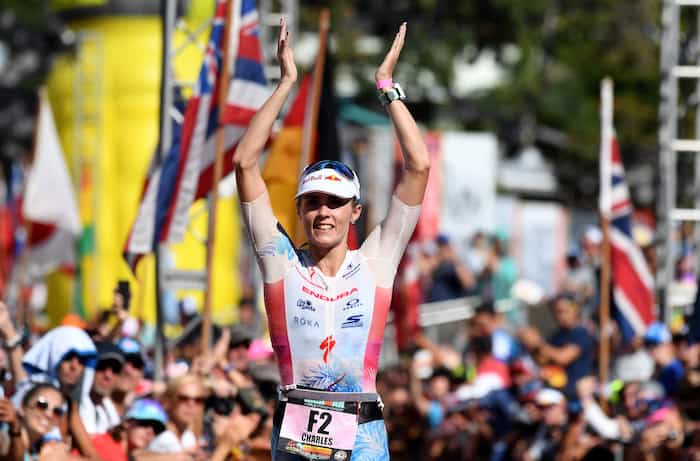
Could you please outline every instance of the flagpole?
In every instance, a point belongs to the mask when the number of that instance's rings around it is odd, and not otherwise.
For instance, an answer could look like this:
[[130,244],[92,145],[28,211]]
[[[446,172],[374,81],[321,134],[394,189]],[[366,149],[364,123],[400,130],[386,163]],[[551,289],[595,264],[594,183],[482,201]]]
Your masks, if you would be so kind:
[[[319,20],[319,44],[316,58],[314,68],[310,91],[304,113],[305,114],[302,135],[302,147],[300,155],[298,168],[300,172],[308,165],[314,161],[313,155],[317,137],[317,126],[323,82],[327,43],[327,38],[330,26],[330,9],[323,7],[320,13]],[[295,224],[293,234],[295,242],[302,242],[305,237],[298,224]]]
[[314,67],[314,73],[310,97],[308,102],[304,124],[301,155],[299,169],[300,171],[312,161],[313,145],[316,135],[317,125],[324,71],[327,43],[327,39],[330,26],[330,12],[328,8],[323,8],[320,13],[319,22],[319,46]]
[[[176,15],[175,0],[161,0],[162,36],[162,54],[160,108],[160,119],[159,154],[158,163],[162,164],[172,144],[172,123],[169,113],[172,104],[173,76],[171,72],[171,60],[172,38]],[[155,249],[156,321],[156,337],[154,355],[155,366],[154,378],[157,382],[164,379],[164,361],[165,343],[162,286],[161,273],[163,269],[161,259],[161,242],[155,241]]]
[[599,314],[600,320],[599,333],[600,337],[599,344],[599,382],[604,385],[608,380],[608,375],[610,360],[610,283],[611,279],[610,258],[610,239],[609,235],[610,215],[612,204],[612,150],[613,134],[612,130],[613,110],[613,81],[609,78],[604,78],[601,84],[601,139],[600,162],[600,212],[601,228],[603,236],[602,245],[600,285],[600,303]]
[[[208,234],[206,252],[206,288],[204,294],[204,303],[202,315],[202,329],[201,346],[203,354],[207,354],[210,348],[211,338],[211,324],[213,273],[213,262],[216,232],[216,220],[219,184],[222,176],[225,151],[225,130],[223,121],[229,86],[230,73],[234,64],[231,54],[231,50],[238,50],[238,35],[239,21],[235,20],[241,8],[239,0],[226,0],[226,16],[222,41],[222,62],[219,74],[218,115],[218,122],[216,132],[216,154],[214,166],[214,173],[211,191],[209,197]],[[231,48],[231,40],[236,41]]]

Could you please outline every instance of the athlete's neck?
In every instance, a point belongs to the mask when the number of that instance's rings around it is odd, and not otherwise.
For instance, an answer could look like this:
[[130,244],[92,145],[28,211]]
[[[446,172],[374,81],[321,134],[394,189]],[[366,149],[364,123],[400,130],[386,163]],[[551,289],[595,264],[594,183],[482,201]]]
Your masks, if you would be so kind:
[[338,273],[345,259],[348,248],[347,244],[344,240],[343,243],[331,248],[321,248],[314,246],[309,246],[309,252],[312,259],[320,271],[326,276],[333,277]]

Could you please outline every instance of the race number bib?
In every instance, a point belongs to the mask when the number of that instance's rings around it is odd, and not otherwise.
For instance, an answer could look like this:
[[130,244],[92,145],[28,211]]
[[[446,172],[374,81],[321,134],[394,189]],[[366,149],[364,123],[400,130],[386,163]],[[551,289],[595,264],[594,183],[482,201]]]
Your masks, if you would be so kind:
[[288,401],[281,426],[278,450],[299,455],[312,460],[321,460],[342,461],[349,460],[355,441],[358,425],[357,404],[350,403],[310,400],[306,399],[302,401]]

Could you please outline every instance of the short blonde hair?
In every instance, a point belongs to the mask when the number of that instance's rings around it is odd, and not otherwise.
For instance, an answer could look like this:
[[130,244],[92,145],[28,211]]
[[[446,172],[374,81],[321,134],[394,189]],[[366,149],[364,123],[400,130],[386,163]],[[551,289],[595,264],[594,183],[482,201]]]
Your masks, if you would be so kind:
[[166,388],[165,397],[169,399],[175,399],[182,387],[188,384],[195,384],[201,389],[201,396],[205,398],[209,396],[209,391],[202,378],[198,375],[191,373],[187,373],[169,381]]

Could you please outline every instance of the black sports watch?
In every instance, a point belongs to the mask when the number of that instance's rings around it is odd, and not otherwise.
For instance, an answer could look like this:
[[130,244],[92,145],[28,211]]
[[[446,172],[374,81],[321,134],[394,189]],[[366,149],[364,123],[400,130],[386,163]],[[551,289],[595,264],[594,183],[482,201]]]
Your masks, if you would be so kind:
[[380,90],[378,94],[379,100],[384,107],[388,106],[392,102],[396,100],[404,100],[406,97],[406,95],[399,83],[394,82],[392,86]]

